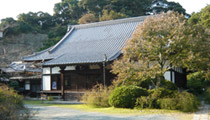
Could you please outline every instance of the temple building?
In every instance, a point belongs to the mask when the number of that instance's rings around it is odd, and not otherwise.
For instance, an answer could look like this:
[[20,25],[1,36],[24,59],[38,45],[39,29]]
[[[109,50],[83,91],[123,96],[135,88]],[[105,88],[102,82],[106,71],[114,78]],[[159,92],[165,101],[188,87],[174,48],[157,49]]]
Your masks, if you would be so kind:
[[[130,39],[138,25],[143,23],[147,16],[142,16],[140,17],[128,18],[116,20],[106,21],[87,24],[76,25],[72,25],[68,26],[68,30],[66,34],[57,44],[52,47],[32,55],[26,56],[22,58],[24,62],[33,62],[42,63],[42,74],[41,89],[41,93],[46,94],[55,94],[60,95],[67,100],[70,99],[75,99],[79,97],[86,91],[90,89],[95,85],[99,83],[106,85],[110,85],[115,76],[110,72],[113,61],[117,59],[124,54],[123,53],[122,49],[126,44],[126,42]],[[168,71],[171,73],[166,73],[166,77],[171,81],[175,83],[179,83],[179,80],[185,81],[186,77],[182,77],[182,70],[175,71]],[[176,74],[180,74],[182,78],[176,76],[175,78]],[[184,82],[181,84],[185,84]]]

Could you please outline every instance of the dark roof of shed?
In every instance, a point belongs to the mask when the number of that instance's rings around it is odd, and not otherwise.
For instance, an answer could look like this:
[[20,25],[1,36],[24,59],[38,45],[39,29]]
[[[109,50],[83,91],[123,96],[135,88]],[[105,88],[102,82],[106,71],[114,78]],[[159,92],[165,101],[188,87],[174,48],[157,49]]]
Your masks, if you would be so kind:
[[98,63],[103,62],[105,58],[105,54],[107,57],[107,61],[111,61],[115,59],[121,54],[121,50],[125,45],[126,42],[132,35],[137,26],[144,21],[147,16],[142,16],[140,17],[128,18],[124,19],[114,20],[94,23],[77,25],[71,26],[71,30],[54,46],[38,53],[29,56],[23,57],[24,62],[25,61],[31,61],[46,60],[50,60],[46,62],[45,61],[44,65],[56,65],[69,64],[92,63]]

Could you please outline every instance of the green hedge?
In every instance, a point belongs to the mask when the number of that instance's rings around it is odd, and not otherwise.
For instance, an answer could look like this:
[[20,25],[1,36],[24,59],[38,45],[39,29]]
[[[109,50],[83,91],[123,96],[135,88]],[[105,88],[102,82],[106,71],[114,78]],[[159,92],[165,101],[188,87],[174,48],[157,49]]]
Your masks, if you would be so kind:
[[141,108],[139,109],[148,108],[164,109],[175,110],[180,110],[184,112],[193,112],[197,110],[199,106],[199,102],[196,97],[192,94],[185,91],[184,92],[172,91],[167,89],[161,88],[157,89],[150,90],[149,95],[150,96],[141,97],[137,98],[136,103],[136,108]]
[[130,85],[132,86],[123,86],[115,88],[113,92],[111,94],[109,98],[109,104],[112,106],[120,108],[133,108],[135,105],[136,99],[139,97],[148,95],[148,93],[146,89],[136,86]]

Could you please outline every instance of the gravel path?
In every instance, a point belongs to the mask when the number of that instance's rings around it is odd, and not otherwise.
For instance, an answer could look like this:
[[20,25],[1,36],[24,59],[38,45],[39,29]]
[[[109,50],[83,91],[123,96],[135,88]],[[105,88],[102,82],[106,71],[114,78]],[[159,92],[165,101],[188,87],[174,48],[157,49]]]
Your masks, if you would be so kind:
[[201,108],[200,106],[199,111],[197,111],[194,115],[194,116],[193,120],[209,120],[209,108],[210,106],[204,103],[204,101],[201,102]]
[[150,115],[128,116],[110,115],[100,114],[102,113],[90,112],[80,111],[78,110],[67,108],[54,107],[50,106],[44,106],[30,105],[26,105],[26,107],[30,108],[34,112],[37,114],[33,117],[33,120],[176,120],[176,119],[171,117],[160,115]]

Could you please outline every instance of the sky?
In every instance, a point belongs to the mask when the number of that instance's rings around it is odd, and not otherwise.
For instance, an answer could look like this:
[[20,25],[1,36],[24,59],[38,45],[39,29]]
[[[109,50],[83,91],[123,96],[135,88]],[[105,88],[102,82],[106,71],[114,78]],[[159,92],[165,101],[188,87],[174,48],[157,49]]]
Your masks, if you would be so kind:
[[[50,13],[51,15],[53,14],[53,10],[54,4],[59,2],[62,0],[0,0],[0,19],[8,17],[12,17],[15,19],[17,19],[18,14],[23,13],[28,13],[29,11],[36,12],[41,11]],[[170,1],[179,2],[186,10],[186,12],[190,14],[193,12],[197,12],[201,10],[201,8],[203,8],[208,4],[210,4],[210,0],[167,0]]]
[[208,4],[210,5],[210,0],[167,0],[170,1],[177,2],[181,4],[183,8],[185,8],[187,13],[190,14],[193,12],[198,12]]
[[8,17],[14,17],[12,18],[17,19],[17,16],[21,13],[28,13],[29,11],[36,12],[41,11],[50,13],[52,16],[53,12],[54,4],[62,1],[60,0],[0,0],[0,19]]

